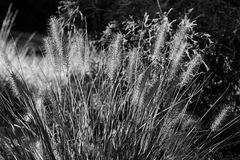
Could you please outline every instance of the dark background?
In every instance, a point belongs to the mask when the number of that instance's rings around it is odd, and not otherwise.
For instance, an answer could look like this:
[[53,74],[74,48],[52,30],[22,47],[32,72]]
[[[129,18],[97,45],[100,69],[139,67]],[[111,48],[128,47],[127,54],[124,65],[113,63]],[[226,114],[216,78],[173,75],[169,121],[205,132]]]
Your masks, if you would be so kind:
[[0,3],[0,23],[2,24],[3,19],[4,19],[8,9],[8,8],[11,2],[13,11],[17,10],[18,12],[13,28],[13,30],[16,30],[22,32],[35,32],[42,33],[46,32],[46,25],[50,16],[56,14],[57,10],[58,1],[56,0],[1,0]]

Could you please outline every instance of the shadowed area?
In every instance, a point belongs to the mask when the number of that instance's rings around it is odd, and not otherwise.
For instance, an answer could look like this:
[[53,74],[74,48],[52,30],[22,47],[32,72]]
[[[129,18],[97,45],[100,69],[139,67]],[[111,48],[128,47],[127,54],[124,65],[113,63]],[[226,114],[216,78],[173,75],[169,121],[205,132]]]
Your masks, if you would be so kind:
[[43,43],[43,39],[45,36],[44,34],[33,32],[24,32],[12,31],[10,34],[9,41],[14,40],[16,44],[15,43],[16,47],[18,53],[24,53],[28,55],[32,55],[41,56],[42,54],[41,48],[42,48]]
[[57,7],[57,2],[52,0],[41,0],[37,1],[27,0],[20,0],[22,1],[16,0],[2,0],[4,1],[0,1],[0,11],[1,9],[0,19],[1,23],[5,17],[5,13],[6,13],[9,6],[12,3],[13,10],[18,10],[18,12],[13,29],[15,30],[27,32],[45,32],[46,30],[46,25],[50,16],[56,13]]

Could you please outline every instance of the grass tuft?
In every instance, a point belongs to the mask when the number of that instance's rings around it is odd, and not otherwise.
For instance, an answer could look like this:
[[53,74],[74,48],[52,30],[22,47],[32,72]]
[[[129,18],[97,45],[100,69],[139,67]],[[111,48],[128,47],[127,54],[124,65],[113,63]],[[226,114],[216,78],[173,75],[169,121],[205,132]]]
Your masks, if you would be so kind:
[[[152,52],[147,62],[143,61],[146,56],[142,46],[138,42],[138,47],[127,48],[125,42],[126,35],[122,33],[116,34],[110,44],[100,51],[103,57],[97,58],[95,46],[91,45],[84,31],[78,30],[73,30],[71,36],[60,19],[54,17],[50,19],[49,35],[44,39],[44,51],[46,56],[40,59],[33,58],[29,59],[23,56],[11,53],[6,54],[7,50],[1,49],[2,56],[7,57],[0,69],[5,72],[1,76],[12,88],[8,95],[7,85],[0,87],[5,88],[0,95],[1,110],[7,113],[0,115],[4,122],[5,131],[0,133],[0,140],[3,145],[0,148],[0,154],[5,159],[35,159],[39,160],[46,159],[56,160],[67,159],[181,159],[212,159],[210,149],[218,150],[217,145],[207,146],[207,142],[203,141],[205,131],[201,129],[201,117],[195,117],[188,109],[197,96],[201,93],[203,84],[196,81],[197,68],[202,62],[201,56],[188,40],[196,23],[191,21],[186,17],[182,20],[175,31],[170,30],[170,24],[167,17],[164,17],[157,27],[155,41],[149,50]],[[214,121],[209,131],[219,133],[219,125],[229,109],[225,108]],[[1,35],[6,38],[7,31],[3,28]],[[191,56],[187,54],[189,50],[193,50]],[[9,45],[4,41],[3,45]],[[167,36],[171,36],[169,41]],[[144,22],[149,21],[145,18]],[[13,58],[9,58],[11,54]]]

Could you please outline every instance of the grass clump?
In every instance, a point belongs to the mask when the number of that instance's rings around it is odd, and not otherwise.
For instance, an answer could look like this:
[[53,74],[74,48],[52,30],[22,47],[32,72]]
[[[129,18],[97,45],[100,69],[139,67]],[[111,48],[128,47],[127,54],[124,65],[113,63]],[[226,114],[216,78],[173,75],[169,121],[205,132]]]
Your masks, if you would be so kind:
[[[7,63],[3,69],[7,74],[2,77],[11,87],[11,96],[17,99],[7,98],[2,94],[1,98],[2,108],[7,114],[1,116],[5,123],[6,132],[1,134],[0,138],[2,145],[0,151],[4,159],[102,159],[204,159],[211,158],[210,150],[217,151],[218,147],[214,146],[205,147],[204,141],[201,141],[200,122],[195,116],[187,112],[192,100],[201,92],[203,83],[198,84],[194,78],[198,67],[202,62],[201,56],[189,41],[191,37],[195,23],[184,17],[178,25],[177,31],[171,30],[171,24],[168,20],[166,14],[156,28],[155,41],[151,41],[148,64],[144,62],[143,56],[147,53],[141,44],[132,48],[126,45],[126,35],[120,32],[116,34],[110,44],[98,54],[87,38],[86,32],[79,30],[73,30],[71,35],[67,33],[61,20],[54,17],[50,19],[49,36],[45,39],[44,50],[47,56],[37,60],[33,57],[29,63],[24,56],[18,55],[17,61],[9,60],[7,56],[3,58]],[[25,110],[22,114],[13,110],[16,103]],[[27,66],[21,69],[22,65]],[[1,52],[3,56],[6,52]]]

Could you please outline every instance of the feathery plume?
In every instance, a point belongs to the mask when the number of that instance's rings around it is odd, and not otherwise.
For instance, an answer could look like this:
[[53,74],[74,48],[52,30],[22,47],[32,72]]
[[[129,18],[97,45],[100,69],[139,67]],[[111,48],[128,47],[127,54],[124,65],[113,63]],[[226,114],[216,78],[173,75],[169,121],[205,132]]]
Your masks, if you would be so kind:
[[84,66],[84,49],[85,51],[84,40],[82,34],[81,35],[78,31],[74,36],[72,41],[71,46],[69,53],[69,58],[71,62],[70,69],[72,71],[76,71],[80,69],[81,71],[83,64]]
[[122,34],[117,34],[115,37],[115,39],[111,45],[110,46],[109,51],[111,55],[110,56],[110,61],[108,63],[108,75],[111,80],[113,80],[115,75],[116,71],[121,64],[121,46],[122,38],[123,40]]
[[142,97],[143,90],[145,93],[144,88],[148,87],[146,85],[149,79],[151,70],[151,67],[150,67],[148,68],[143,72],[139,75],[135,85],[134,88],[132,99],[132,103],[134,104],[138,104],[140,102],[144,102],[142,98],[146,98],[143,96]]
[[160,54],[160,50],[164,47],[165,41],[167,34],[167,33],[169,30],[170,25],[167,17],[165,16],[162,21],[162,24],[158,27],[157,36],[154,47],[153,55],[153,59],[159,58],[161,53]]
[[174,60],[177,55],[178,51],[183,43],[186,41],[187,36],[187,32],[191,30],[192,30],[193,26],[195,26],[195,21],[191,22],[190,21],[185,15],[185,18],[183,19],[182,20],[180,24],[179,23],[179,28],[177,32],[175,34],[171,43],[170,47],[170,51],[169,56],[170,60]]
[[131,84],[132,80],[134,80],[137,75],[137,64],[138,58],[137,60],[138,55],[137,55],[138,53],[136,49],[135,49],[131,51],[129,57],[128,72],[128,79]]
[[229,111],[230,107],[224,107],[215,119],[210,128],[212,132],[213,131],[214,132],[215,131],[219,128],[226,117]]
[[60,22],[56,17],[52,17],[51,19],[50,17],[50,36],[51,36],[55,46],[56,46],[56,50],[59,57],[62,57],[63,56],[63,52],[62,37],[61,32],[62,34],[62,27]]
[[188,83],[193,75],[193,73],[196,67],[199,66],[200,62],[201,64],[201,56],[198,54],[194,56],[194,57],[189,63],[186,71],[182,73],[180,86],[183,86]]
[[13,73],[11,73],[9,78],[10,80],[10,82],[12,90],[16,97],[22,96],[21,95],[19,89],[19,84],[17,76]]
[[46,53],[46,57],[49,58],[54,54],[54,51],[52,45],[53,47],[53,43],[51,38],[49,37],[43,39],[44,43],[44,52]]
[[73,40],[72,44],[71,42],[71,47],[69,53],[69,61],[71,62],[70,66],[70,70],[73,71],[80,72],[82,76],[83,75],[90,71],[90,50],[89,45],[86,39],[81,33],[77,32],[74,37]]
[[178,67],[180,63],[185,52],[187,46],[187,42],[183,42],[183,44],[182,42],[178,51],[177,51],[175,56],[173,60],[172,61],[170,71],[169,79],[172,79],[177,71],[178,69]]

